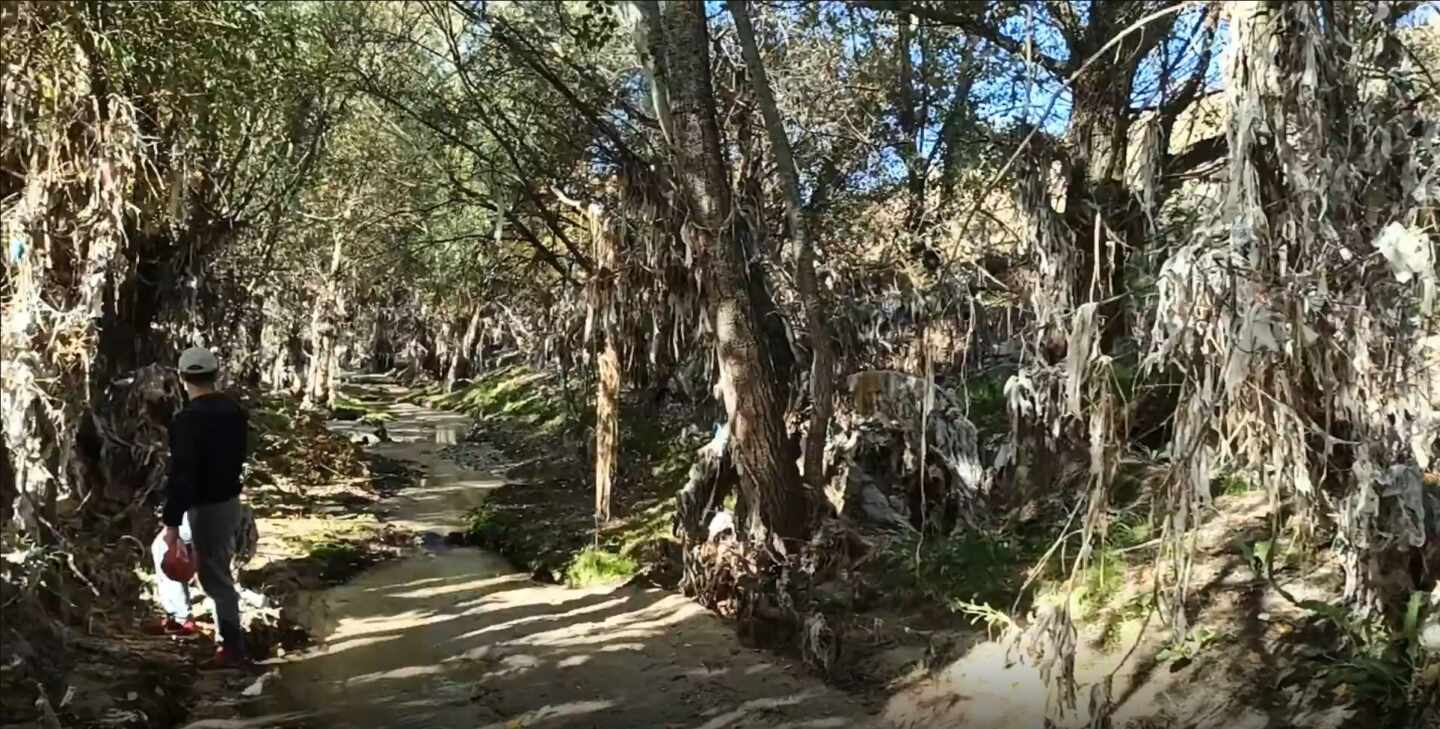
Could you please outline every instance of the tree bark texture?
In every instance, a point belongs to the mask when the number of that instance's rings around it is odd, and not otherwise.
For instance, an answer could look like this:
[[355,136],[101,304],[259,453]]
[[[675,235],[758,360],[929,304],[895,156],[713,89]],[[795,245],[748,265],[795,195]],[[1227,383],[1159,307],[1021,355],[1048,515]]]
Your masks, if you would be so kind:
[[[620,238],[623,234],[623,226],[606,225],[604,220],[594,220],[591,227],[594,237],[596,270],[592,280],[592,315],[598,318],[603,341],[598,359],[595,438],[595,517],[598,525],[611,519],[611,502],[614,485],[618,475],[620,454],[620,408],[621,374],[620,333],[616,284],[618,274]],[[598,211],[592,210],[591,215],[599,215]]]
[[310,406],[329,406],[335,401],[333,385],[338,365],[337,338],[339,322],[343,316],[344,306],[339,276],[343,261],[343,238],[337,234],[334,241],[328,277],[319,300],[312,315],[311,328],[312,355],[305,385],[305,403]]
[[10,523],[16,496],[14,472],[12,468],[9,447],[4,438],[0,438],[0,528],[7,527]]
[[640,2],[647,24],[647,60],[658,98],[668,98],[669,142],[671,167],[687,217],[681,236],[706,274],[707,312],[713,324],[720,365],[721,392],[734,425],[732,454],[740,474],[741,494],[753,505],[749,536],[762,538],[769,531],[783,538],[800,538],[806,530],[806,510],[792,441],[787,434],[783,416],[783,385],[775,377],[772,346],[755,314],[758,304],[751,297],[769,295],[754,270],[747,266],[743,244],[736,236],[732,196],[717,118],[709,54],[710,42],[704,4],[699,0],[675,0],[658,9],[655,2]]
[[445,384],[447,393],[453,391],[455,384],[458,380],[472,377],[474,370],[474,355],[480,334],[481,308],[477,306],[473,309],[459,347],[453,354],[447,374]]
[[391,369],[394,365],[394,346],[389,335],[389,328],[392,324],[389,320],[386,307],[382,305],[377,308],[375,316],[370,345],[369,371],[373,374],[383,373]]
[[817,488],[824,483],[824,454],[827,434],[834,407],[834,348],[817,286],[814,264],[815,243],[800,190],[799,177],[791,147],[756,41],[746,2],[742,0],[729,0],[729,8],[735,20],[738,36],[775,156],[785,198],[787,220],[798,247],[797,284],[806,316],[812,348],[811,379],[812,412],[804,450],[804,478]]
[[1076,277],[1071,283],[1075,305],[1088,301],[1103,301],[1099,311],[1103,318],[1102,345],[1108,352],[1125,330],[1125,268],[1128,249],[1144,246],[1145,218],[1124,180],[1128,136],[1130,128],[1129,109],[1131,63],[1118,64],[1099,64],[1079,76],[1074,85],[1074,107],[1066,136],[1072,166],[1067,184],[1066,207],[1063,219],[1075,243]]

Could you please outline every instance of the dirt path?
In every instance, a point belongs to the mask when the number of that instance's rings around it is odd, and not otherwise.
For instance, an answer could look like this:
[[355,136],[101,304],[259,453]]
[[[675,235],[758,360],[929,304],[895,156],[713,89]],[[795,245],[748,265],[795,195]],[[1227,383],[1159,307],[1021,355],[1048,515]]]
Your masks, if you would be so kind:
[[690,729],[741,727],[879,727],[854,700],[771,656],[739,647],[731,628],[685,598],[661,591],[632,588],[571,589],[534,583],[490,552],[444,545],[443,534],[462,529],[465,513],[501,482],[492,474],[461,468],[438,454],[469,426],[466,417],[407,405],[394,405],[386,428],[395,442],[375,445],[377,453],[414,463],[426,473],[421,485],[389,500],[387,520],[427,535],[421,553],[375,568],[345,585],[310,596],[307,623],[321,646],[277,664],[258,699],[242,707],[246,719],[195,722],[189,727],[416,727],[468,729],[530,727],[682,727]]

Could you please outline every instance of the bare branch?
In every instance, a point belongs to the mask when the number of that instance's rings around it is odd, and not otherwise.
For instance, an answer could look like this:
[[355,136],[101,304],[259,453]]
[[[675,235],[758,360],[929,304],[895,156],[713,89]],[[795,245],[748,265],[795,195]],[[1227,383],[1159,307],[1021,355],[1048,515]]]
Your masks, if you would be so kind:
[[[1007,36],[1000,32],[996,24],[984,18],[982,14],[966,12],[966,8],[984,7],[963,3],[922,4],[908,0],[863,0],[859,5],[876,10],[898,14],[907,14],[938,24],[956,27],[977,36],[1015,56],[1024,56],[1026,52],[1025,43]],[[1058,76],[1064,74],[1065,64],[1052,56],[1032,50],[1033,60],[1049,72]]]

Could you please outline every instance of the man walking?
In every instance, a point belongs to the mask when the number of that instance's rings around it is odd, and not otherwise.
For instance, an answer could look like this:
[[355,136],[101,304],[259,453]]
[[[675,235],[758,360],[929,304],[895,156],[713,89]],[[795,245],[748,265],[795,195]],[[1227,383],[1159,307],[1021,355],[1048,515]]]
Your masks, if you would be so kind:
[[249,662],[239,611],[239,596],[232,577],[231,562],[237,546],[236,534],[244,513],[239,499],[242,469],[246,455],[248,428],[246,413],[235,400],[215,389],[219,367],[216,357],[204,348],[190,348],[180,356],[179,371],[190,402],[173,418],[169,428],[170,462],[163,519],[165,527],[162,538],[167,550],[182,540],[181,525],[187,524],[201,586],[213,602],[222,644],[215,658],[216,667],[245,668]]

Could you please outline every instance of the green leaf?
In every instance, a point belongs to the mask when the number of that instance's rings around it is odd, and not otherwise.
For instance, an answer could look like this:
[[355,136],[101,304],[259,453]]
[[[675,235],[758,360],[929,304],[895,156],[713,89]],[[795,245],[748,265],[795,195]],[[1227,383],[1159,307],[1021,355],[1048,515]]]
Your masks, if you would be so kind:
[[1413,643],[1417,641],[1419,636],[1420,614],[1425,598],[1425,593],[1418,591],[1413,591],[1409,598],[1404,618],[1402,633],[1406,641]]

